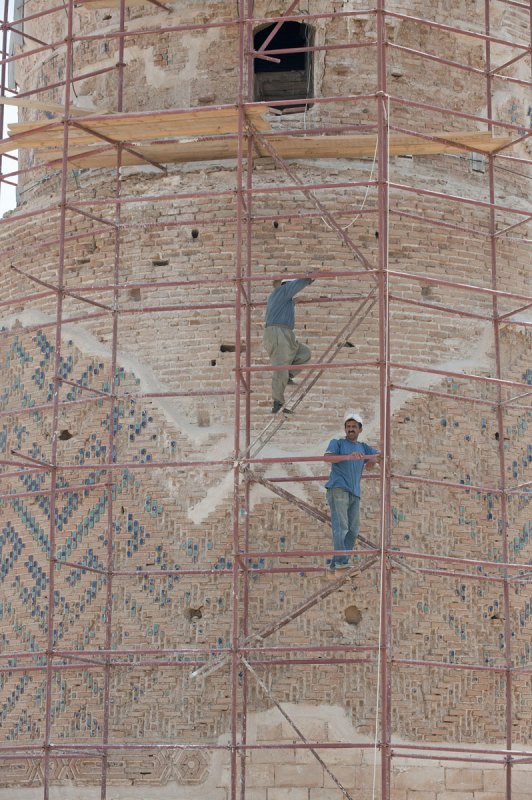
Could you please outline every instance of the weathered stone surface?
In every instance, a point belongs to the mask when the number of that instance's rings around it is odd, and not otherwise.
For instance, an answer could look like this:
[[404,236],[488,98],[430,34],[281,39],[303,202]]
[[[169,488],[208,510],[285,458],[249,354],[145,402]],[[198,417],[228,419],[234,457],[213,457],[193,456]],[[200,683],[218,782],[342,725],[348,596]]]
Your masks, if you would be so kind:
[[[320,197],[321,210],[269,156],[253,161],[251,280],[241,312],[249,315],[249,337],[235,325],[235,266],[240,254],[235,164],[228,161],[119,170],[120,216],[115,205],[115,170],[70,170],[62,196],[59,167],[36,166],[34,152],[20,150],[19,209],[0,226],[0,458],[46,465],[46,471],[0,476],[0,629],[2,657],[28,652],[26,663],[41,670],[48,648],[49,580],[53,571],[53,643],[58,652],[149,651],[148,667],[124,659],[106,674],[104,658],[53,672],[50,702],[53,744],[99,745],[105,735],[104,702],[109,695],[109,741],[124,744],[199,745],[208,749],[111,751],[106,773],[113,799],[227,800],[230,782],[229,747],[233,682],[228,661],[201,682],[191,675],[205,661],[231,648],[234,487],[235,347],[242,341],[252,367],[250,436],[257,437],[271,418],[270,375],[262,344],[263,316],[272,276],[323,268],[343,273],[318,279],[299,296],[297,333],[319,358],[375,283],[322,211],[328,209],[373,269],[379,265],[377,194],[372,158],[290,161],[290,169]],[[391,498],[391,546],[403,550],[482,562],[503,560],[501,483],[515,487],[530,480],[530,411],[503,406],[501,430],[496,416],[497,388],[465,377],[497,375],[494,341],[488,173],[465,151],[454,155],[390,159],[388,256],[391,301],[389,327],[392,359],[417,369],[391,371],[392,473]],[[365,572],[264,641],[279,648],[320,646],[329,657],[341,645],[352,663],[286,663],[259,667],[272,699],[247,674],[247,713],[261,717],[245,741],[264,746],[246,753],[247,800],[336,800],[338,789],[307,748],[265,746],[301,742],[297,733],[272,705],[279,701],[309,742],[364,742],[368,749],[319,749],[322,758],[360,800],[372,789],[378,709],[379,567]],[[473,563],[470,576],[430,574],[435,563],[411,560],[412,572],[394,566],[391,629],[392,739],[415,744],[501,746],[505,733],[505,687],[502,673],[447,669],[445,664],[504,667],[504,591]],[[127,7],[123,107],[126,112],[236,103],[238,89],[238,25],[164,33],[161,27],[234,18],[235,2],[208,1]],[[245,519],[250,552],[317,552],[315,556],[251,559],[241,581],[249,590],[246,620],[251,636],[280,618],[324,585],[330,527],[254,483]],[[484,42],[394,16],[386,22],[388,91],[392,95],[482,117],[486,106]],[[344,409],[356,404],[365,418],[364,439],[379,443],[379,322],[377,305],[365,317],[264,454],[321,456],[329,439],[339,434]],[[268,117],[276,131],[376,123],[375,13],[317,18],[314,96],[367,94],[362,100],[315,104],[305,113]],[[497,286],[514,297],[499,298],[500,334],[501,378],[523,386],[502,388],[503,400],[531,384],[530,328],[511,324],[530,292],[529,235],[522,224],[496,238]],[[117,29],[118,11],[75,6],[75,32],[92,35],[74,45],[75,103],[116,112],[118,49],[99,35]],[[503,800],[504,770],[423,761],[393,767],[393,800]],[[2,672],[0,703],[2,744],[19,748],[44,742],[46,695],[44,672]],[[62,45],[13,62],[21,95],[38,87],[42,102],[62,102],[66,50]],[[74,791],[98,798],[102,759],[91,751],[82,758],[52,758],[49,775],[59,800]],[[430,12],[442,24],[480,31],[482,4],[466,0],[434,3],[387,0],[388,9],[421,17]],[[424,133],[486,127],[482,122],[392,101],[390,123]],[[530,181],[514,167],[496,171],[495,226],[512,226],[524,216],[503,209],[528,207]],[[42,796],[43,760],[1,761],[0,795],[17,800]],[[506,507],[510,559],[525,566],[532,560],[529,496],[513,494]],[[297,495],[324,514],[323,462],[263,466],[267,476],[315,479],[298,484]],[[529,585],[513,585],[511,613],[514,663],[529,666],[531,625]],[[525,128],[530,122],[524,86],[494,78],[493,102],[496,119]],[[512,723],[515,741],[530,749],[530,676],[515,674]],[[492,4],[492,27],[502,39],[529,42],[529,18],[519,8]],[[363,481],[362,534],[375,543],[381,536],[379,480],[367,473]],[[66,14],[27,20],[25,33],[63,44]],[[31,277],[55,286],[60,263],[71,293],[101,285],[99,309],[60,291],[38,291]],[[51,462],[58,466],[54,553],[50,553],[51,507],[48,489]],[[529,797],[531,771],[515,768],[513,800]],[[114,365],[112,291],[118,259],[118,349]],[[480,70],[467,72],[436,61],[421,62],[413,48]],[[289,3],[256,1],[255,15],[284,14]],[[325,15],[357,5],[314,0],[311,12]],[[113,598],[107,598],[108,536],[113,536]],[[504,70],[507,77],[529,80],[524,58]],[[48,113],[25,108],[20,120],[50,122]],[[530,138],[510,152],[523,160],[530,152]],[[508,47],[495,45],[495,64],[509,60]],[[346,622],[345,608],[358,608],[357,624]],[[65,405],[52,412],[55,383]],[[58,301],[66,321],[56,338]],[[109,460],[121,463],[107,486]],[[400,660],[443,664],[427,668]],[[110,643],[104,621],[111,612]],[[64,222],[65,248],[57,239]],[[471,282],[483,291],[463,292]]]

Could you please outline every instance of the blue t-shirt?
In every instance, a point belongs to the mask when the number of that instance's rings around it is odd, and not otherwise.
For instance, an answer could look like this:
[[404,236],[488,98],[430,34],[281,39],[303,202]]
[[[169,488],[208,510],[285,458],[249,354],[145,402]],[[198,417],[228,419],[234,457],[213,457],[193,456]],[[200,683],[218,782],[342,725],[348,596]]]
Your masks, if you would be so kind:
[[297,293],[312,283],[312,280],[307,278],[292,280],[285,283],[273,290],[268,299],[265,320],[266,327],[274,325],[283,325],[293,330],[295,323],[295,309],[293,298]]
[[[329,479],[325,486],[328,488],[339,487],[360,498],[360,483],[363,470],[366,462],[362,460],[353,460],[333,463],[331,466],[331,471]],[[349,455],[356,452],[366,455],[376,455],[379,451],[363,442],[351,442],[346,438],[332,439],[327,447],[326,454],[343,455]]]

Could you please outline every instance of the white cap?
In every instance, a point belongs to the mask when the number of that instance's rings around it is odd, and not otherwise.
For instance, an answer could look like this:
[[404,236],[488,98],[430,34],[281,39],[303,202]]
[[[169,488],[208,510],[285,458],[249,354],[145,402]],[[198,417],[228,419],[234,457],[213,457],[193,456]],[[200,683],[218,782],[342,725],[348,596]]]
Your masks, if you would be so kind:
[[347,421],[352,420],[356,421],[358,423],[362,426],[363,422],[362,418],[357,412],[353,410],[350,410],[345,413],[344,418],[344,426]]
[[298,279],[282,279],[281,282],[281,284],[283,284],[297,280]]

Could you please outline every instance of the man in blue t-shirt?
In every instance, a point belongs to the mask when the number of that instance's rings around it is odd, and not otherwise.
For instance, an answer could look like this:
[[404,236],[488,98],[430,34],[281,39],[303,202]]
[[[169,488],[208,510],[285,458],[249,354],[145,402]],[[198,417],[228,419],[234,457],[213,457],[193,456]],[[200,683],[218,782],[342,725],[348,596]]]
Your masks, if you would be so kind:
[[[357,412],[349,410],[344,417],[345,438],[330,440],[325,455],[325,461],[332,462],[330,477],[326,485],[327,499],[331,512],[333,547],[335,551],[352,551],[359,531],[360,483],[365,465],[370,469],[374,466],[374,461],[365,460],[365,456],[378,455],[379,451],[363,442],[359,442],[358,438],[362,430],[362,418]],[[331,569],[349,567],[349,557],[336,554],[331,560]],[[334,461],[333,456],[352,456],[350,460]]]
[[[293,380],[288,368],[291,364],[302,364],[310,361],[311,353],[310,348],[297,340],[294,333],[295,319],[295,311],[294,296],[313,282],[311,277],[288,280],[277,280],[273,282],[274,288],[268,299],[265,320],[264,345],[273,366],[286,365],[287,369],[273,371],[272,378],[272,390],[273,400],[272,413],[278,413],[284,406],[284,392],[287,384]],[[286,408],[284,413],[291,413]]]

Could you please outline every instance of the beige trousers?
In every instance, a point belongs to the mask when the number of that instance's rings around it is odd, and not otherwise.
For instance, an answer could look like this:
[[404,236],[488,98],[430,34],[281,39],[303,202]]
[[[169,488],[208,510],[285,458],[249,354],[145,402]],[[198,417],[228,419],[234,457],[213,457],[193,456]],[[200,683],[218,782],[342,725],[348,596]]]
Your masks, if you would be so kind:
[[264,346],[269,356],[272,366],[286,365],[286,370],[274,371],[272,375],[272,392],[273,400],[284,404],[284,393],[289,377],[289,366],[293,364],[303,364],[310,360],[311,352],[309,347],[299,342],[290,328],[281,325],[267,326],[264,332]]

